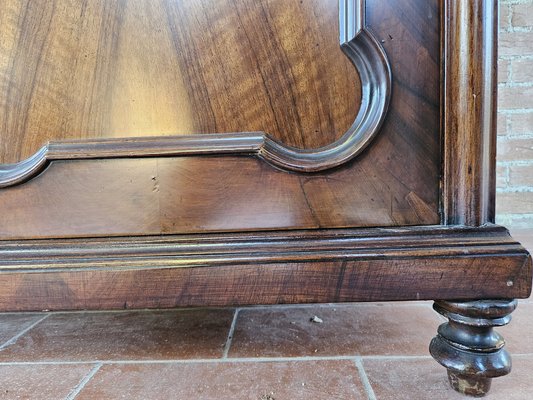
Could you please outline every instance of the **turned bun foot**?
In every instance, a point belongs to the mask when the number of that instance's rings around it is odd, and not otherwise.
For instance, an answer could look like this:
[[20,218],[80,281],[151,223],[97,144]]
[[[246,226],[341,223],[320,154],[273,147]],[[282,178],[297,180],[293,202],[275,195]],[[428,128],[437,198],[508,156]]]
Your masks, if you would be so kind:
[[517,304],[516,300],[499,300],[491,301],[483,300],[470,302],[454,302],[438,301],[434,303],[434,309],[449,319],[449,322],[442,324],[438,329],[438,335],[431,341],[430,352],[434,359],[447,368],[450,385],[457,391],[463,394],[477,397],[481,397],[487,394],[490,388],[492,378],[508,374],[511,369],[511,357],[504,348],[505,343],[501,335],[494,331],[494,327],[506,325],[511,320],[510,313],[515,309]]

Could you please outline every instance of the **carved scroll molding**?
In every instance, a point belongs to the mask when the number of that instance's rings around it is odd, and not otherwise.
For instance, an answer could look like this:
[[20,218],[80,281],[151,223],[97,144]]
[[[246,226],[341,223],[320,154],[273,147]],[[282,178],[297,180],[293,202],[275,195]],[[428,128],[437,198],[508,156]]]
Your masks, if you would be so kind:
[[253,132],[136,138],[65,141],[50,142],[31,157],[18,163],[0,165],[0,188],[15,185],[30,179],[42,171],[51,160],[96,159],[142,157],[179,156],[217,154],[242,154],[255,155],[282,169],[301,172],[313,172],[325,170],[341,165],[359,155],[377,134],[385,118],[391,94],[391,69],[385,52],[380,43],[365,26],[365,0],[339,0],[339,22],[340,46],[359,73],[361,84],[361,106],[353,124],[338,140],[326,146],[315,149],[299,149],[285,145],[262,132]]
[[265,135],[265,142],[260,151],[260,155],[266,160],[280,167],[291,170],[309,172],[325,170],[342,164],[358,155],[376,135],[385,117],[390,98],[391,88],[391,72],[389,63],[384,50],[377,39],[365,27],[365,0],[339,0],[339,14],[340,40],[341,48],[354,65],[360,76],[362,91],[361,107],[355,120],[346,133],[334,143],[317,149],[309,150],[301,150],[288,147]]

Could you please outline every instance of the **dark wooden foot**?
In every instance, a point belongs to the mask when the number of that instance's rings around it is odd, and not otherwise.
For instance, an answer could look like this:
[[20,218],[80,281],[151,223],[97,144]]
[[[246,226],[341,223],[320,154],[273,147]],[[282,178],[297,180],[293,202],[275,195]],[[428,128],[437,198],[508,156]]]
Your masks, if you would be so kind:
[[462,302],[436,301],[433,306],[436,311],[448,318],[449,322],[442,324],[438,329],[438,334],[430,343],[430,354],[442,365],[447,368],[449,381],[453,388],[459,392],[468,395],[478,397],[484,396],[489,391],[492,378],[508,374],[511,369],[511,361],[509,353],[503,348],[505,343],[501,335],[494,331],[493,327],[506,325],[511,319],[510,315],[517,305],[516,300],[480,300],[482,301]]

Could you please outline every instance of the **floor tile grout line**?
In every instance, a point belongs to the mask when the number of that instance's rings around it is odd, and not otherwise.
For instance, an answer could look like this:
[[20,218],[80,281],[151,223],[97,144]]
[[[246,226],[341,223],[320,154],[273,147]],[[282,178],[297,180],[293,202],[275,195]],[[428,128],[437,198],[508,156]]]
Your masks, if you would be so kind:
[[13,344],[16,343],[17,340],[28,332],[37,325],[43,321],[51,315],[47,314],[42,317],[21,331],[10,339],[5,342],[1,345],[0,346],[0,351],[1,351]]
[[39,315],[49,314],[60,313],[58,312],[57,312],[45,310],[43,311],[1,311],[0,315],[5,316],[9,316],[16,315],[20,316],[21,315],[34,315],[38,316]]
[[0,366],[31,365],[61,365],[84,364],[92,364],[99,363],[105,365],[150,364],[173,364],[216,363],[251,363],[256,362],[260,363],[267,362],[301,362],[324,361],[355,361],[358,357],[362,360],[431,360],[432,356],[369,356],[352,355],[348,356],[309,356],[287,357],[261,357],[239,358],[229,358],[225,359],[219,358],[198,359],[156,360],[101,360],[79,361],[24,361],[0,362]]
[[97,363],[83,378],[76,386],[68,395],[65,400],[74,400],[83,389],[89,381],[90,381],[103,365],[102,363]]
[[360,379],[366,392],[368,400],[377,400],[377,399],[372,387],[365,370],[364,369],[363,362],[361,357],[356,357],[354,362],[359,374]]
[[362,361],[363,360],[388,360],[392,361],[397,360],[429,360],[434,358],[430,355],[368,355],[366,356],[361,356]]
[[223,359],[227,359],[232,343],[234,333],[238,317],[239,311],[240,313],[240,308],[236,308],[234,312],[233,319],[229,329],[227,338],[225,344],[222,357]]
[[255,362],[259,363],[276,362],[294,362],[317,361],[337,361],[348,360],[353,361],[355,356],[312,357],[312,356],[307,357],[281,357],[263,358],[259,357],[247,358],[229,358],[225,359],[219,358],[163,360],[159,359],[155,360],[106,360],[74,361],[40,361],[0,362],[0,366],[36,365],[63,365],[86,364],[91,364],[100,363],[104,365],[128,365],[157,364],[198,364],[213,363],[218,364],[241,363],[251,363]]

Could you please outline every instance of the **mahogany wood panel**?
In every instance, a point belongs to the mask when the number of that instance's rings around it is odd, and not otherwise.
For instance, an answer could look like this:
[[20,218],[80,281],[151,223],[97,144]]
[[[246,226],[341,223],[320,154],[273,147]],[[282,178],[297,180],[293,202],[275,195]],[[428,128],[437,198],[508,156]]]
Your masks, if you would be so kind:
[[[131,166],[135,163],[153,166],[153,162],[134,159],[54,162],[39,176],[22,185],[0,189],[0,205],[5,212],[0,216],[0,239],[65,236],[124,235],[218,231],[413,225],[439,224],[439,179],[441,170],[440,121],[440,4],[436,1],[417,1],[367,0],[366,25],[379,40],[387,53],[393,77],[391,103],[382,129],[369,147],[356,159],[334,170],[309,174],[296,174],[278,171],[262,161],[251,157],[222,157],[192,156],[157,158],[157,174]],[[171,155],[165,145],[143,144],[136,153],[131,151],[131,139],[121,145],[120,140],[107,156],[112,157]],[[236,142],[230,145],[246,153],[257,146],[255,135],[252,141]],[[74,159],[86,151],[78,151],[74,142],[57,154],[69,153]],[[156,191],[152,177],[159,183]],[[341,51],[337,56],[347,59]]]
[[[338,5],[339,9],[339,45],[358,73],[360,78],[361,96],[360,108],[352,124],[340,138],[320,147],[309,149],[295,148],[262,132],[243,134],[235,133],[217,134],[215,139],[201,135],[189,135],[181,139],[175,136],[168,139],[162,137],[109,140],[104,139],[85,141],[51,141],[32,156],[17,163],[0,165],[0,187],[10,186],[31,178],[42,171],[49,161],[88,158],[105,158],[151,156],[159,148],[155,155],[219,154],[231,151],[240,152],[244,149],[251,151],[266,161],[283,169],[305,172],[314,172],[329,169],[343,164],[359,155],[368,145],[379,131],[387,112],[392,87],[390,65],[385,52],[375,35],[371,33],[366,24],[366,0],[340,0]],[[187,68],[192,68],[199,57],[187,63]],[[268,62],[277,65],[275,58],[269,57]],[[187,18],[180,15],[179,21]],[[226,84],[231,84],[222,76]],[[290,108],[284,114],[290,114]]]
[[528,297],[531,290],[531,261],[526,250],[510,238],[506,230],[498,227],[487,226],[479,229],[439,227],[272,233],[268,237],[259,234],[205,235],[166,237],[7,242],[0,245],[0,309],[10,310],[169,307],[182,306],[225,305],[428,299],[471,299],[497,297],[512,298]]
[[439,216],[434,206],[428,205],[415,193],[390,176],[384,184],[382,180],[389,172],[378,164],[372,168],[357,163],[350,169],[341,169],[322,176],[291,174],[277,170],[259,160],[249,157],[182,157],[63,162],[53,162],[43,174],[25,184],[0,190],[0,203],[6,212],[0,215],[0,239],[49,237],[127,235],[255,230],[393,225],[416,225],[439,222]]
[[0,141],[0,163],[16,162],[29,157],[50,140],[64,139],[252,131],[265,131],[284,143],[302,148],[315,148],[333,142],[347,130],[354,120],[360,103],[361,91],[358,75],[351,62],[341,51],[339,40],[339,0],[216,0],[176,1],[172,0],[92,1],[7,0],[0,3]]

